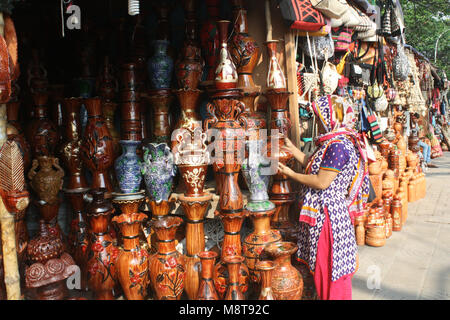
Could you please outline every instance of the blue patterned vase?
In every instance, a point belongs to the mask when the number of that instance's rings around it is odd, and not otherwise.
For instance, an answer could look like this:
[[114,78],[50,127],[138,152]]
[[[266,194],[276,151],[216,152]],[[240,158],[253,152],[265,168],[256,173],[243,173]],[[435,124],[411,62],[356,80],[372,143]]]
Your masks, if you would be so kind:
[[165,40],[157,40],[152,43],[154,50],[154,54],[148,61],[148,72],[151,85],[152,89],[157,89],[170,88],[173,74],[174,64],[172,58],[168,57],[167,50],[169,45],[169,41]]
[[136,152],[140,142],[138,141],[125,140],[121,140],[120,143],[122,145],[123,151],[122,155],[116,159],[115,164],[115,169],[120,189],[122,193],[132,193],[139,192],[142,179],[141,170],[141,161],[138,156]]
[[176,167],[174,164],[174,160],[172,152],[166,143],[157,144],[155,143],[149,143],[148,145],[143,147],[144,155],[144,161],[142,165],[142,173],[144,177],[147,190],[150,199],[157,202],[166,201],[168,200],[172,189],[173,179],[176,173]]

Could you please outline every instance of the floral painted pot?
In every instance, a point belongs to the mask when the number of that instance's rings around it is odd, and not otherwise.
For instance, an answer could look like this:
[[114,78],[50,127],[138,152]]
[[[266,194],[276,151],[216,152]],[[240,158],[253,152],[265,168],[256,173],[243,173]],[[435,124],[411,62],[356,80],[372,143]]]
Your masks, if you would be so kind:
[[136,152],[140,142],[138,141],[125,140],[121,140],[120,143],[123,148],[123,153],[120,157],[116,159],[115,164],[115,169],[119,185],[121,192],[126,193],[134,193],[139,191],[142,179],[141,168],[141,161]]
[[173,60],[168,56],[167,52],[169,44],[169,41],[165,40],[157,40],[153,42],[154,50],[154,55],[149,59],[148,64],[148,72],[151,85],[152,88],[155,89],[170,88],[174,66]]
[[174,164],[173,154],[171,153],[170,149],[166,143],[157,144],[151,143],[143,147],[144,153],[144,162],[142,163],[141,170],[144,177],[147,190],[150,199],[157,202],[166,201],[168,200],[172,190],[173,180],[176,173],[176,167]]

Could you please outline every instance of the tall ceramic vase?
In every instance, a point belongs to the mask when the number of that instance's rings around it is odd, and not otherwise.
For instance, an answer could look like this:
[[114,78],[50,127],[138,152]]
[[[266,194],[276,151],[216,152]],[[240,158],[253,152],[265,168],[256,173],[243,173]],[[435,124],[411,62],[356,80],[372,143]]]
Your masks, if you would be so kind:
[[165,143],[169,144],[171,140],[171,135],[172,131],[171,128],[172,124],[169,112],[171,104],[173,100],[172,93],[170,89],[157,89],[149,92],[149,102],[152,107],[153,118],[152,129],[152,133],[151,138],[154,143]]
[[117,276],[127,300],[144,300],[146,296],[149,283],[149,275],[148,252],[141,247],[139,235],[143,223],[148,217],[143,213],[133,213],[131,214],[124,214],[114,217],[112,221],[119,225],[123,239],[123,249],[121,250],[117,260]]
[[121,139],[125,140],[142,141],[141,109],[141,99],[138,84],[138,71],[135,63],[127,63],[122,66],[122,77],[119,88],[120,88],[120,99]]
[[138,147],[141,143],[139,141],[125,140],[121,140],[120,143],[123,148],[123,153],[120,157],[116,159],[115,163],[115,167],[117,178],[121,192],[125,194],[128,193],[135,193],[139,191],[142,179],[141,168],[141,161],[138,156],[136,152]]
[[185,277],[185,261],[184,256],[177,251],[175,245],[175,235],[177,228],[182,224],[182,218],[170,216],[154,222],[153,227],[157,235],[157,253],[150,258],[149,262],[150,276],[152,285],[158,300],[179,300],[183,292]]
[[229,275],[228,282],[227,290],[224,300],[245,300],[244,294],[241,291],[239,283],[239,276],[240,266],[244,260],[244,257],[240,256],[228,256],[224,258],[224,262],[227,264],[228,274]]
[[86,210],[89,223],[90,240],[88,249],[88,259],[86,267],[88,272],[87,276],[89,288],[94,291],[97,300],[114,300],[113,289],[115,287],[117,279],[117,258],[119,254],[119,249],[117,248],[113,238],[110,233],[110,226],[111,216],[115,210],[110,201],[105,199],[105,195],[106,189],[96,189],[91,191],[93,198],[92,202],[87,206]]
[[201,262],[201,274],[200,283],[198,288],[198,292],[196,296],[196,300],[219,300],[219,297],[214,286],[213,279],[213,271],[215,260],[218,255],[216,252],[210,251],[203,251],[198,254]]
[[214,82],[215,76],[215,71],[216,63],[219,52],[219,36],[216,21],[220,20],[219,19],[220,8],[219,5],[220,0],[206,0],[207,11],[209,16],[207,21],[202,25],[200,32],[200,39],[202,50],[202,55],[205,59],[205,68],[203,77],[205,82],[209,83]]
[[219,39],[220,45],[219,54],[219,58],[215,72],[215,83],[216,89],[220,90],[233,89],[237,87],[238,77],[237,71],[228,48],[227,40],[228,36],[228,27],[231,21],[223,20],[219,20],[217,24],[219,32]]
[[256,268],[261,274],[261,289],[260,294],[258,300],[275,300],[273,295],[272,286],[272,273],[275,268],[275,263],[272,261],[265,260],[267,261],[260,261],[256,264]]
[[84,164],[92,172],[92,178],[91,189],[105,188],[112,193],[113,190],[112,185],[109,177],[108,170],[113,166],[114,162],[113,156],[114,152],[114,148],[113,141],[108,129],[102,113],[102,109],[101,100],[98,98],[87,98],[85,104],[89,115],[88,122],[83,136],[81,148],[81,158]]
[[170,43],[166,40],[157,40],[153,42],[154,54],[149,58],[148,63],[148,73],[151,86],[154,89],[165,89],[171,87],[171,82],[173,74],[174,64],[172,58],[169,57],[167,53],[168,47]]
[[275,40],[272,40],[265,43],[267,49],[269,60],[269,67],[266,84],[267,90],[284,91],[287,89],[286,80],[283,71],[276,55],[277,53],[277,45],[279,41]]

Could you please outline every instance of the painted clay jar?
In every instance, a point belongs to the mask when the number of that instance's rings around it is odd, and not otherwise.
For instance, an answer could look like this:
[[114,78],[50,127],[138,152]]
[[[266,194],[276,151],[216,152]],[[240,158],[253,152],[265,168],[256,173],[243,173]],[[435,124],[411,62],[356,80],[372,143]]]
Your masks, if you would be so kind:
[[64,134],[63,138],[65,142],[62,146],[61,154],[63,162],[69,173],[69,181],[67,187],[68,190],[88,187],[87,186],[87,182],[85,178],[85,174],[81,158],[81,130],[80,115],[81,101],[77,98],[64,99],[63,106]]
[[[59,159],[51,157],[42,156],[33,160],[32,168],[28,174],[28,177],[31,181],[31,186],[38,196],[40,200],[42,200],[46,203],[51,205],[59,203],[58,193],[62,189],[64,173],[63,169],[59,165]],[[36,170],[39,166],[39,171]]]
[[114,122],[115,114],[118,104],[113,102],[105,102],[105,100],[102,104],[102,110],[106,125],[113,141],[114,159],[116,159],[121,153],[120,139],[120,135],[116,128],[115,127]]
[[261,276],[261,289],[260,294],[258,300],[275,300],[272,289],[272,273],[275,268],[275,263],[272,261],[267,260],[265,261],[259,261],[256,265],[256,269],[260,272]]
[[142,172],[150,199],[157,202],[166,201],[168,200],[172,190],[173,180],[176,173],[176,167],[174,164],[173,154],[167,144],[163,143],[159,144],[151,143],[143,147],[144,153],[144,160],[142,164]]
[[224,262],[226,263],[229,277],[228,282],[227,291],[225,295],[224,300],[245,300],[244,294],[241,291],[239,279],[240,273],[239,275],[240,267],[241,263],[244,261],[244,257],[232,255],[233,256],[228,256],[223,258]]
[[155,40],[152,45],[154,49],[154,53],[152,57],[148,60],[148,75],[150,80],[151,88],[156,89],[170,88],[174,66],[173,60],[168,56],[167,51],[169,45],[169,41],[165,40]]
[[366,234],[365,243],[370,246],[379,247],[384,246],[386,242],[386,236],[385,225],[373,225],[371,226],[367,226],[366,230]]
[[183,255],[176,250],[175,243],[175,236],[177,228],[181,225],[182,219],[178,217],[170,216],[154,222],[153,227],[157,235],[157,244],[158,252],[154,255],[150,257],[149,264],[151,282],[158,300],[179,300],[184,290],[185,270],[185,259]]
[[298,249],[297,245],[291,242],[279,242],[268,245],[264,250],[267,252],[274,258],[275,266],[271,283],[273,293],[275,300],[301,300],[303,289],[303,280],[300,273],[291,263],[291,255],[295,253]]
[[108,129],[104,118],[102,112],[101,100],[98,98],[88,98],[85,104],[89,115],[88,122],[83,136],[81,148],[81,158],[84,164],[92,172],[92,180],[91,189],[106,188],[109,192],[113,191],[112,185],[109,177],[108,170],[114,165],[114,148],[113,141]]
[[117,281],[117,258],[120,250],[116,247],[115,240],[110,232],[110,226],[111,216],[115,210],[110,201],[105,199],[105,193],[108,189],[102,188],[100,189],[95,189],[90,192],[93,196],[93,200],[86,208],[89,226],[90,238],[88,249],[87,274],[88,285],[90,289],[94,291],[97,300],[114,300],[113,290]]
[[[200,117],[196,111],[200,97],[202,91],[199,90],[185,89],[174,90],[175,95],[177,96],[180,103],[181,111],[181,115],[178,121],[174,127],[174,131],[178,129],[183,131],[186,130],[193,131],[195,128],[202,127],[202,121]],[[174,146],[173,141],[172,143],[172,149]]]
[[152,138],[153,143],[165,143],[169,144],[171,140],[171,129],[172,125],[170,119],[171,119],[169,113],[170,106],[173,100],[173,97],[170,89],[161,89],[150,91],[148,99],[153,110]]
[[[246,133],[247,135],[247,140],[260,140],[262,137],[259,135],[261,134],[260,129],[266,129],[267,125],[266,114],[261,112],[257,112],[255,102],[256,98],[261,94],[257,91],[247,92],[249,91],[244,91],[240,100],[244,103],[245,107],[245,112],[249,115],[247,116],[248,128]],[[246,149],[246,158],[248,155]]]
[[234,28],[235,35],[229,43],[230,47],[230,53],[237,70],[238,76],[238,88],[254,88],[255,86],[252,75],[254,69],[259,59],[260,49],[256,41],[248,34],[247,11],[243,9],[234,10],[234,21],[236,21]]
[[276,230],[272,230],[270,224],[272,216],[275,210],[274,209],[266,211],[254,212],[250,211],[249,214],[252,219],[254,227],[254,231],[244,239],[243,250],[246,263],[250,273],[251,280],[256,283],[259,283],[261,279],[260,274],[255,265],[265,256],[264,248],[268,245],[281,241],[282,239],[280,232]]
[[219,18],[220,9],[219,4],[220,0],[206,0],[206,6],[208,14],[208,18],[201,28],[200,33],[200,40],[202,51],[202,55],[205,59],[205,63],[206,61],[204,72],[203,79],[208,82],[213,82],[215,78],[215,70],[217,58],[219,55],[219,35],[216,22]]
[[141,111],[141,99],[138,84],[138,71],[135,63],[127,63],[122,66],[122,80],[120,84],[120,106],[121,140],[127,140],[142,141]]
[[115,164],[115,169],[120,189],[122,193],[134,193],[139,191],[142,179],[141,169],[142,163],[138,156],[136,152],[138,147],[141,143],[139,141],[125,140],[121,140],[120,143],[123,148],[123,153],[120,157],[116,159]]
[[48,94],[44,93],[34,93],[33,96],[34,104],[33,119],[25,131],[26,137],[31,147],[31,154],[33,158],[37,158],[39,156],[53,156],[60,140],[60,136],[58,132],[57,128],[53,122],[49,120],[47,103],[48,99]]
[[279,41],[275,40],[265,42],[267,49],[269,59],[269,65],[267,78],[267,82],[266,84],[267,90],[284,91],[287,89],[286,83],[286,79],[279,63],[276,55],[277,51],[277,45]]
[[215,85],[218,90],[232,89],[237,87],[238,77],[237,71],[229,52],[227,41],[228,35],[228,27],[231,21],[221,20],[217,22],[219,33],[220,48],[219,51],[219,58],[215,72]]
[[196,20],[188,20],[186,23],[186,39],[179,59],[176,63],[175,72],[179,89],[188,89],[195,90],[197,89],[201,78],[204,62],[201,56],[201,50],[197,42],[196,27]]
[[118,257],[116,266],[117,270],[117,276],[127,300],[143,300],[146,296],[149,283],[149,273],[148,254],[147,250],[143,249],[140,244],[139,233],[143,223],[148,217],[143,213],[134,213],[130,214],[124,214],[115,217],[111,220],[119,225],[123,239],[123,246]]
[[195,300],[219,300],[219,297],[214,286],[213,279],[213,269],[215,261],[218,255],[215,251],[204,251],[197,254],[201,262],[201,275],[200,282],[197,295]]

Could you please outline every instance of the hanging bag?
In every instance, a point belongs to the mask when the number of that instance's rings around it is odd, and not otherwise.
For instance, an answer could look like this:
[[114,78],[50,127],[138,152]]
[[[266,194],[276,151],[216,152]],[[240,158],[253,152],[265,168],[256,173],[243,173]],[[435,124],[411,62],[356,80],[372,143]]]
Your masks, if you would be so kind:
[[376,144],[380,144],[383,140],[383,138],[382,133],[377,120],[376,115],[370,110],[371,109],[366,107],[366,103],[364,103],[362,109],[362,115],[365,119],[362,121],[366,120],[368,124],[371,141]]
[[325,15],[328,17],[337,19],[343,16],[348,8],[348,3],[344,0],[311,0],[311,3],[313,7],[320,11]]
[[348,50],[351,42],[352,40],[353,29],[348,27],[341,26],[341,27],[336,28],[332,28],[332,36],[334,44],[335,51],[338,52],[344,52]]
[[279,7],[283,18],[289,28],[301,30],[306,31],[317,31],[325,25],[325,19],[322,13],[315,9],[311,4],[310,0],[280,0],[279,3]]
[[410,73],[410,67],[408,58],[405,53],[403,44],[401,39],[399,40],[397,44],[397,53],[393,59],[392,66],[395,81],[403,81],[407,79]]

